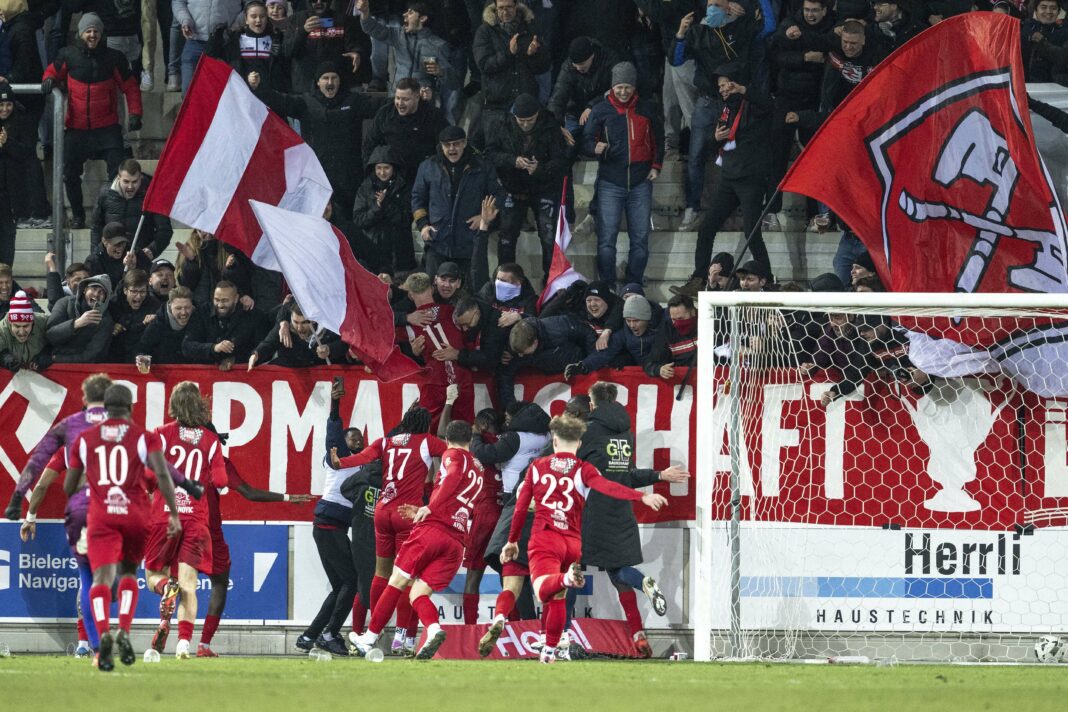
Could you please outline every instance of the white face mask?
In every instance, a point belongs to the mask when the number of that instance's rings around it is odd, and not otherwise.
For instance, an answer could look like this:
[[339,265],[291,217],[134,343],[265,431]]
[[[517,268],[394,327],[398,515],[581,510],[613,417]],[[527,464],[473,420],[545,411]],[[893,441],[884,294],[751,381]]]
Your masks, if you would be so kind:
[[496,278],[495,283],[495,291],[497,300],[501,302],[506,302],[518,297],[521,292],[521,286],[512,284]]

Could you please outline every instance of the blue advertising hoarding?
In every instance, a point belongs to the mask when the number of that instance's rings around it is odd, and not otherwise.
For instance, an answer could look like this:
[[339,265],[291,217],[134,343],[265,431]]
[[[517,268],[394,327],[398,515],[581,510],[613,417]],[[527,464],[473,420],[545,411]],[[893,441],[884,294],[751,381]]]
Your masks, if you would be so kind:
[[[36,539],[24,543],[19,539],[17,523],[1,522],[0,527],[0,623],[7,619],[73,619],[77,616],[76,599],[79,583],[77,566],[68,546],[62,524],[50,522],[38,523]],[[224,533],[231,552],[230,586],[224,620],[284,620],[288,618],[289,526],[268,524],[224,524]],[[158,596],[144,590],[144,573],[142,568],[138,573],[141,590],[137,611],[137,619],[158,619]],[[198,594],[198,618],[203,619],[212,587],[207,577],[201,576]]]

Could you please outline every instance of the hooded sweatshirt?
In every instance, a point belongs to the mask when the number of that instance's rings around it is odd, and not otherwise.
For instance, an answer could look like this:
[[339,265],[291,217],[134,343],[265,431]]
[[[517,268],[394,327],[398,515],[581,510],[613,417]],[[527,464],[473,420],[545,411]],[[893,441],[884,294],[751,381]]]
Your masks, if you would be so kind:
[[[106,308],[112,293],[111,281],[108,276],[99,274],[79,282],[77,293],[59,300],[48,319],[46,335],[48,342],[54,347],[53,356],[56,363],[98,363],[106,359],[115,323]],[[97,324],[75,329],[74,322],[90,308],[85,298],[85,292],[92,284],[103,287],[105,294],[98,308],[102,310],[102,320]]]

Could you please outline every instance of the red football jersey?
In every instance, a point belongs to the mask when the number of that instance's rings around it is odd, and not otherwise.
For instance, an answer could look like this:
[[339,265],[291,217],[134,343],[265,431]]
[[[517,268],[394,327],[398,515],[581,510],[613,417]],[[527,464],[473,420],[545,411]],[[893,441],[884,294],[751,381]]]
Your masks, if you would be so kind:
[[435,524],[447,530],[462,546],[469,530],[473,508],[484,485],[485,475],[482,465],[468,451],[457,448],[449,448],[444,452],[433,492],[427,505],[431,513],[418,526],[426,524]]
[[[597,468],[569,453],[558,453],[553,455],[536,459],[529,466],[517,493],[515,512],[526,512],[532,499],[535,503],[534,518],[531,534],[548,529],[560,535],[581,538],[582,512],[590,488],[617,499],[632,500],[641,500],[642,493],[602,477]],[[517,542],[525,521],[525,517],[513,517],[509,541]]]
[[424,485],[434,457],[440,457],[447,449],[446,443],[437,437],[424,433],[413,434],[403,433],[391,437],[381,438],[357,454],[341,459],[341,467],[345,468],[363,465],[380,458],[383,465],[382,486],[377,506],[394,508],[401,504],[422,505]]
[[[207,489],[214,487],[220,489],[227,486],[227,478],[221,443],[216,434],[207,428],[182,426],[175,420],[156,429],[166,459],[188,479],[199,483]],[[179,516],[184,521],[189,520],[207,524],[208,516],[208,504],[205,499],[195,500],[184,490],[177,488],[175,495]],[[157,491],[153,500],[154,519],[158,522],[165,522],[169,514],[169,509],[161,493]]]
[[158,437],[136,424],[124,419],[109,418],[102,423],[83,432],[75,441],[69,451],[68,468],[83,468],[90,497],[89,520],[123,519],[134,516],[147,519],[149,511],[149,498],[146,486],[148,474],[147,461],[149,453],[163,451]]
[[433,317],[433,321],[422,327],[406,327],[407,336],[410,342],[421,336],[425,336],[425,344],[423,350],[423,360],[426,365],[428,384],[439,385],[458,384],[465,387],[473,382],[471,371],[454,361],[438,361],[431,356],[433,352],[448,346],[462,350],[464,346],[464,335],[453,320],[454,306],[447,304],[430,303],[416,308],[414,311],[430,313]]

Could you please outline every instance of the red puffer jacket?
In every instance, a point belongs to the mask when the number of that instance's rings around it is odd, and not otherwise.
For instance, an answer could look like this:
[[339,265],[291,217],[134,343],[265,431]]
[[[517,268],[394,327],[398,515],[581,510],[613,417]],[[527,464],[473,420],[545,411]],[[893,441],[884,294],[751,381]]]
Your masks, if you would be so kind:
[[134,76],[125,57],[118,51],[106,47],[103,38],[95,49],[89,49],[80,39],[75,45],[62,48],[53,63],[45,69],[44,78],[67,83],[68,105],[65,124],[68,129],[86,130],[108,127],[119,123],[117,104],[119,92],[125,94],[129,113],[138,116],[143,116],[141,96],[138,81]]

